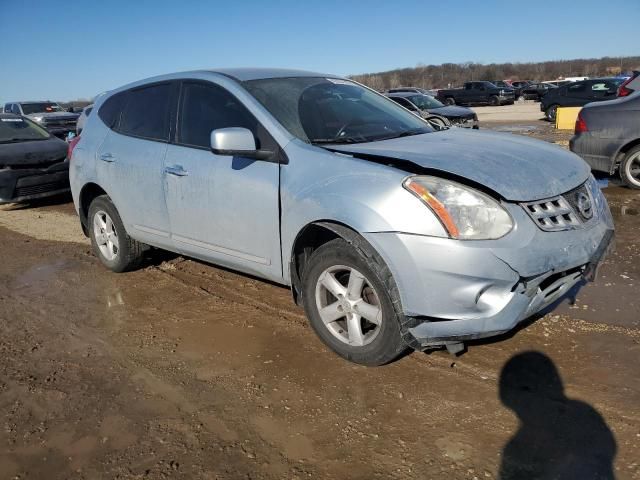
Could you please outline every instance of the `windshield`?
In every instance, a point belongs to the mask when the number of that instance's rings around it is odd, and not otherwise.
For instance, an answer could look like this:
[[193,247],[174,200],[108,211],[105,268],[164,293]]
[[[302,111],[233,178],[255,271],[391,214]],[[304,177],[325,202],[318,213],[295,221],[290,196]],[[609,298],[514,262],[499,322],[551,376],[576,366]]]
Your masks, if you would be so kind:
[[313,143],[360,143],[431,132],[435,131],[428,124],[416,115],[410,113],[387,98],[347,80],[310,77],[297,77],[293,78],[275,78],[247,81],[242,84],[292,135],[306,142]]
[[58,104],[50,102],[39,102],[37,103],[22,103],[20,104],[22,108],[24,115],[27,115],[37,113],[62,112],[63,110]]
[[409,98],[413,104],[415,104],[419,109],[423,110],[428,109],[432,109],[444,107],[444,104],[443,104],[434,98],[430,96],[424,95],[417,95]]
[[16,117],[14,118],[0,118],[0,143],[8,143],[33,140],[43,140],[49,138],[49,133],[44,129],[32,122],[22,118]]

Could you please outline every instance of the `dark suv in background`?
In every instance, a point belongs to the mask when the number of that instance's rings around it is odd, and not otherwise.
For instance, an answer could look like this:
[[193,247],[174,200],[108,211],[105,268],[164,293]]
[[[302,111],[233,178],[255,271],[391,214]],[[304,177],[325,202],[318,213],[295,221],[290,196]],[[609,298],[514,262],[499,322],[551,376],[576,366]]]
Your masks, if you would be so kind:
[[549,121],[555,121],[557,108],[560,107],[574,107],[583,106],[591,102],[615,99],[618,87],[623,83],[623,79],[617,78],[598,78],[575,82],[550,90],[542,97],[540,107]]
[[5,104],[4,108],[4,112],[24,116],[45,128],[52,134],[63,139],[71,132],[75,133],[76,128],[76,124],[79,114],[65,111],[58,103],[49,101],[23,101],[21,102],[10,102]]

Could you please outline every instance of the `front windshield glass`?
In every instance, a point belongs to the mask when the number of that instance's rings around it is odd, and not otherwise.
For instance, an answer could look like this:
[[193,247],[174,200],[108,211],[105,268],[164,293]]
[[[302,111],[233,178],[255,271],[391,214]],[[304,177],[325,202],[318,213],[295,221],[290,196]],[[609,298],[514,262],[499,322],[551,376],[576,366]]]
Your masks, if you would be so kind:
[[432,109],[444,107],[444,105],[433,97],[425,95],[418,95],[410,97],[411,102],[417,106],[420,110]]
[[424,121],[415,115],[408,112],[387,98],[347,80],[311,77],[296,77],[292,78],[275,78],[247,81],[242,84],[292,135],[306,142],[319,144],[326,143],[360,143],[426,133],[435,131]]
[[24,115],[28,115],[36,113],[40,113],[59,112],[64,111],[58,104],[49,102],[38,102],[36,103],[22,103],[20,104],[22,108]]
[[10,117],[6,118],[0,118],[0,143],[9,143],[33,140],[43,140],[49,138],[49,133],[44,129],[32,122],[22,118],[16,117]]

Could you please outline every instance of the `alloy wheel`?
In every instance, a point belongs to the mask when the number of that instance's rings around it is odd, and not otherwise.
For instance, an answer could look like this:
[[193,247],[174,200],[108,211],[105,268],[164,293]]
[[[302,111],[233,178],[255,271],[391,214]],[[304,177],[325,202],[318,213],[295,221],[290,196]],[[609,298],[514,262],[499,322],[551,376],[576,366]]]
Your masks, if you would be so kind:
[[370,344],[376,337],[380,331],[383,320],[382,310],[378,295],[372,285],[362,273],[351,267],[338,265],[326,269],[319,277],[316,284],[315,294],[316,304],[322,322],[332,335],[342,342],[352,346],[364,346]]
[[106,260],[111,261],[115,260],[119,252],[119,240],[111,217],[104,210],[99,210],[94,214],[93,223],[94,237],[97,245],[101,253]]
[[640,151],[634,154],[625,164],[625,173],[628,180],[636,186],[640,187]]

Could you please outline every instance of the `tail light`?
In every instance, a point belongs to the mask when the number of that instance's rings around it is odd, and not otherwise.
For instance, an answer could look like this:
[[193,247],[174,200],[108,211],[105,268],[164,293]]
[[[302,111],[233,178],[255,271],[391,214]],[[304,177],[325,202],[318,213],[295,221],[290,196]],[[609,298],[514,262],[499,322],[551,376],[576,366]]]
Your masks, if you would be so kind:
[[70,140],[68,144],[68,149],[67,156],[68,160],[71,160],[72,155],[73,151],[80,139],[80,136],[76,136]]
[[638,76],[638,72],[634,72],[634,75],[633,75],[622,83],[619,87],[617,92],[617,96],[620,97],[624,97],[629,95],[635,91],[626,87],[632,81]]
[[582,113],[580,112],[576,120],[574,133],[576,134],[588,132],[587,124],[582,116]]
[[617,94],[618,97],[624,97],[629,95],[634,92],[626,87],[625,84],[622,84],[619,88]]

